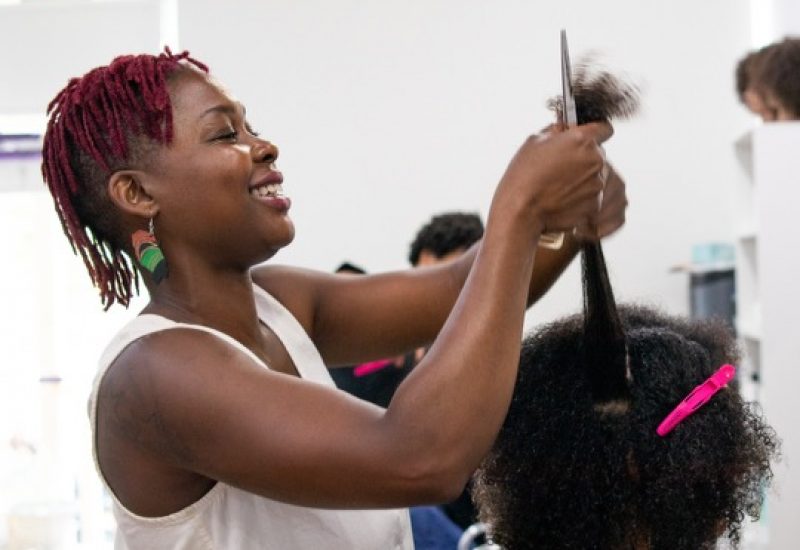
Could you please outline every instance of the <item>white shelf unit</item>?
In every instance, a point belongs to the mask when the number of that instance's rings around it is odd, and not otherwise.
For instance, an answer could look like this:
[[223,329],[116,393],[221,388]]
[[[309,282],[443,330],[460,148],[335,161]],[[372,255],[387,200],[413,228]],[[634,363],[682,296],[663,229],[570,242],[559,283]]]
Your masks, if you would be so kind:
[[735,150],[742,167],[742,177],[736,182],[737,204],[736,304],[737,314],[736,326],[745,356],[742,371],[742,387],[744,398],[760,402],[768,420],[783,441],[782,460],[775,468],[773,487],[768,495],[764,519],[747,532],[748,547],[781,550],[800,547],[800,432],[796,424],[800,413],[800,252],[797,245],[800,224],[796,221],[800,200],[800,122],[762,124],[736,141]]

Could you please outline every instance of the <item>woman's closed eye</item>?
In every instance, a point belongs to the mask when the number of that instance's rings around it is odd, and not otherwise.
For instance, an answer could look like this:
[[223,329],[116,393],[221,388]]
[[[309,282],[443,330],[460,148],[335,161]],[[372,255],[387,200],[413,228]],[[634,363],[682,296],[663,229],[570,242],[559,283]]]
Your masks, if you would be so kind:
[[[217,135],[213,138],[213,141],[236,141],[239,136],[239,132],[232,128],[227,128],[222,132]],[[249,124],[245,124],[244,128],[246,132],[250,135],[254,137],[258,137],[259,133],[253,129]]]
[[212,141],[235,141],[238,137],[238,132],[231,128],[229,128],[215,135],[212,139]]

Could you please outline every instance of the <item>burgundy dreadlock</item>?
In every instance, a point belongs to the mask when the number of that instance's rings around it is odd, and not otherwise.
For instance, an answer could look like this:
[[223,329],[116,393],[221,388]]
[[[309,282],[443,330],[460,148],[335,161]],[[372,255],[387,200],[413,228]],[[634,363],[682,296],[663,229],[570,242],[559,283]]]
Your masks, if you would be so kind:
[[138,273],[134,263],[124,252],[123,238],[118,234],[105,186],[109,176],[137,157],[145,143],[169,144],[172,139],[172,107],[166,82],[174,72],[193,66],[207,74],[207,66],[191,57],[187,50],[175,56],[168,47],[159,55],[129,55],[116,57],[109,65],[96,68],[79,78],[72,78],[48,105],[47,112],[50,117],[44,139],[42,171],[64,231],[74,252],[80,255],[94,284],[98,288],[106,311],[115,301],[128,306],[134,287],[138,293]]

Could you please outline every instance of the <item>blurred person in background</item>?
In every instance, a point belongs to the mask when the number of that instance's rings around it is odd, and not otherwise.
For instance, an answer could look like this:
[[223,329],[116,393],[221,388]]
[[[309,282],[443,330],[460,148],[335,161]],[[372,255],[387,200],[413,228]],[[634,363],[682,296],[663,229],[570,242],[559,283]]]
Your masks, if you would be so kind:
[[735,74],[737,95],[742,103],[753,113],[760,117],[765,122],[800,120],[800,39],[795,37],[787,37],[780,41],[747,53],[737,64]]

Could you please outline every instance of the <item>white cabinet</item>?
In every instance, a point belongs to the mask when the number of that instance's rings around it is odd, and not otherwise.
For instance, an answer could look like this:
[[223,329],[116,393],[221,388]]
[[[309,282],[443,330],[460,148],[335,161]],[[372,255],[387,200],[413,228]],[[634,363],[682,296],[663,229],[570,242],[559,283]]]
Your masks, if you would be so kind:
[[783,439],[782,462],[776,465],[773,487],[768,496],[764,520],[748,533],[753,536],[751,547],[781,550],[798,547],[800,539],[800,361],[800,251],[797,246],[800,229],[797,212],[800,207],[800,122],[763,124],[736,141],[735,149],[743,169],[742,176],[736,185],[738,211],[737,220],[737,329],[746,358],[742,366],[743,392],[746,398],[761,402],[768,421]]

